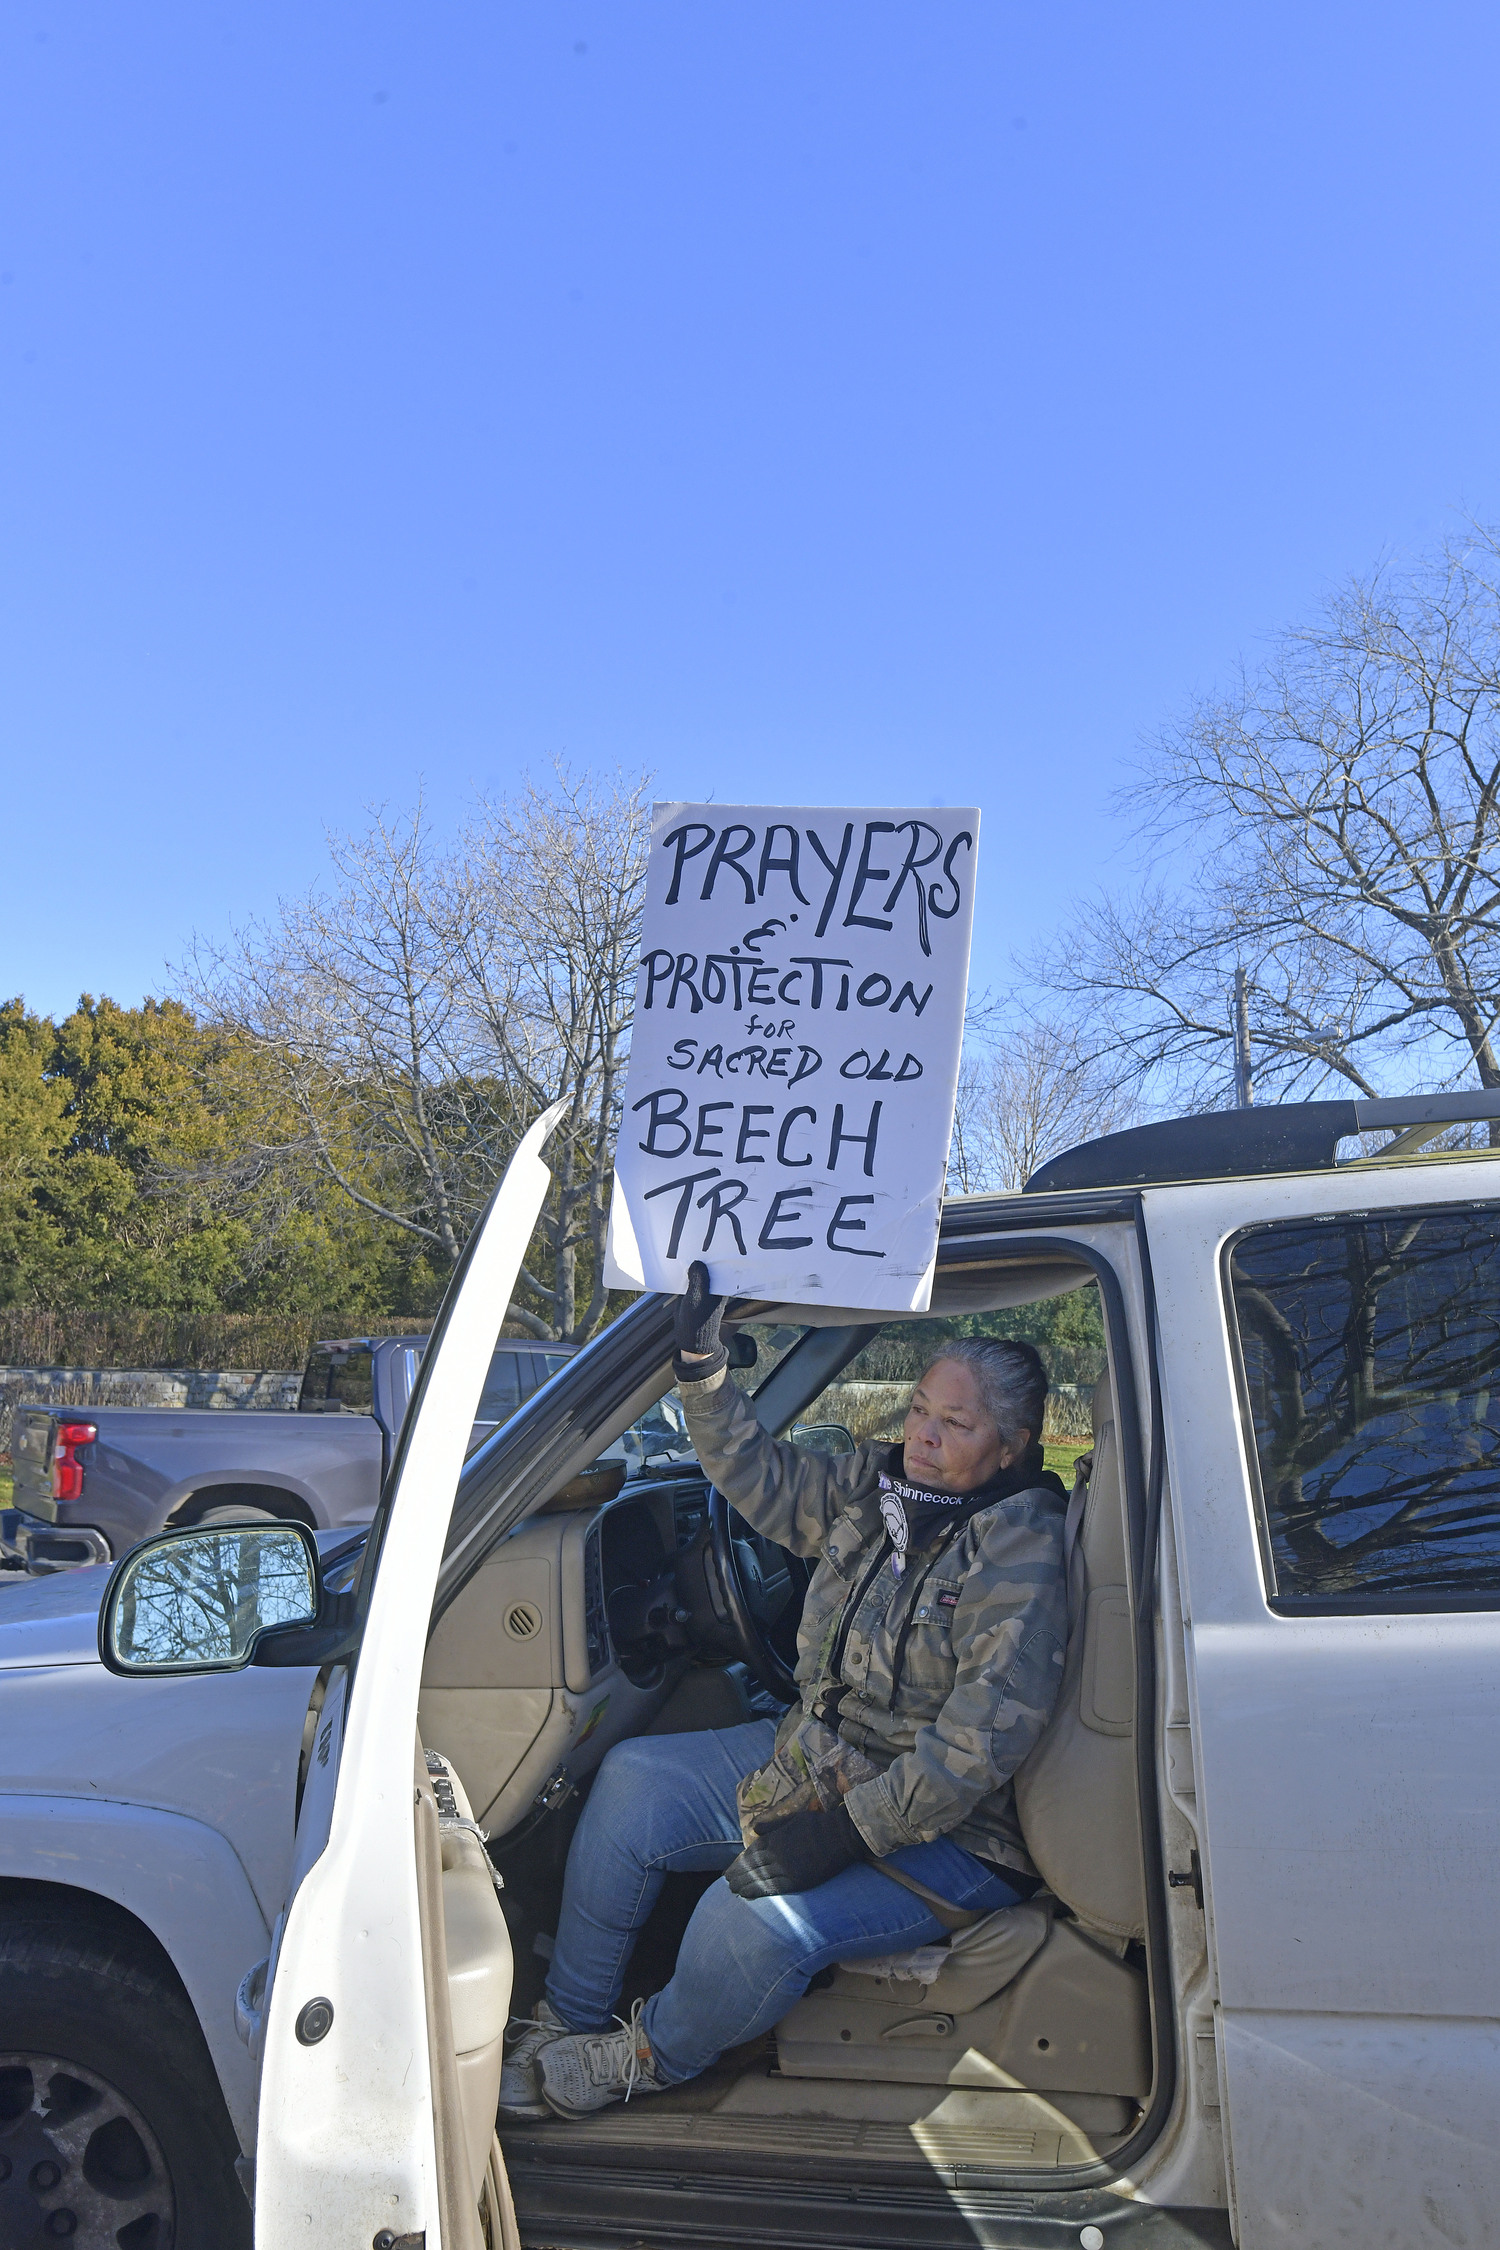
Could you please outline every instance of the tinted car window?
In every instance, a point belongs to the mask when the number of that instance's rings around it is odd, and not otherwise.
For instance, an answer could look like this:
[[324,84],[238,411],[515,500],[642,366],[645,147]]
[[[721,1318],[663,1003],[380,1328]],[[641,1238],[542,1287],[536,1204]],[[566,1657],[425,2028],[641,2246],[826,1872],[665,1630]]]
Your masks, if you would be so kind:
[[1242,1236],[1229,1255],[1229,1281],[1240,1347],[1247,1417],[1253,1432],[1269,1598],[1274,1609],[1366,1610],[1500,1604],[1500,1214],[1490,1211],[1422,1213],[1269,1227]]
[[519,1356],[513,1349],[495,1351],[482,1393],[477,1418],[487,1422],[504,1422],[517,1411],[522,1401],[522,1388]]
[[299,1409],[315,1411],[341,1407],[345,1411],[368,1413],[373,1411],[373,1354],[368,1346],[316,1345],[310,1354],[299,1393]]

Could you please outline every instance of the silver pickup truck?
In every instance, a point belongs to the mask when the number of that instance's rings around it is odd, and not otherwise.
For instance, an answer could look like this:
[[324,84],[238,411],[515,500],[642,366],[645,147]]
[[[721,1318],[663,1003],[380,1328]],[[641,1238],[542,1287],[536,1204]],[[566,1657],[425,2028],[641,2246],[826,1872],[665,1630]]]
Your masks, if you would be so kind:
[[[0,1512],[0,1566],[37,1575],[111,1560],[167,1525],[278,1520],[300,1522],[315,1531],[370,1521],[428,1339],[421,1332],[393,1339],[349,1338],[317,1342],[309,1353],[295,1412],[20,1405],[15,1414],[13,1505]],[[496,1346],[474,1427],[470,1449],[509,1417],[569,1360],[576,1346],[515,1341]]]

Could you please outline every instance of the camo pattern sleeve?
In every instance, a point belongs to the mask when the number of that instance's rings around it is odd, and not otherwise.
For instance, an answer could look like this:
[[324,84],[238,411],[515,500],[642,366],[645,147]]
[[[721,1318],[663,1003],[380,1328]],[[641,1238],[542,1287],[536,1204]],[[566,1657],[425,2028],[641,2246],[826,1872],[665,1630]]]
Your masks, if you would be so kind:
[[889,1449],[862,1445],[852,1454],[823,1456],[772,1438],[757,1419],[752,1405],[723,1370],[704,1381],[678,1383],[689,1432],[699,1461],[712,1484],[755,1529],[778,1544],[806,1558],[821,1554],[829,1527],[857,1495],[873,1488],[878,1471],[877,1457]]
[[1068,1628],[1063,1556],[1063,1511],[1046,1491],[1028,1491],[975,1515],[915,1598],[910,1635],[894,1689],[895,1717],[905,1704],[915,1719],[924,1701],[929,1714],[882,1773],[851,1788],[845,1802],[863,1837],[878,1856],[967,1827],[976,1814],[1007,1843],[1011,1776],[1034,1746],[1051,1716],[1061,1683]]

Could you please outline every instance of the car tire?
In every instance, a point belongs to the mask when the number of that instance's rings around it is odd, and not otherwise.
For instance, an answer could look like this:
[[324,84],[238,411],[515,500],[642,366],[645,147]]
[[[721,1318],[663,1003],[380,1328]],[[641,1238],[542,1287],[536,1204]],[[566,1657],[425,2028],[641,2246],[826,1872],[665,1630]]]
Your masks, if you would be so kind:
[[231,1504],[208,1509],[193,1519],[194,1528],[216,1524],[232,1524],[247,1525],[264,1523],[269,1524],[284,1520],[270,1511],[252,1506]]
[[240,2152],[201,2028],[174,1977],[130,1932],[24,1908],[0,1924],[0,2242],[68,2239],[76,2250],[112,2250],[115,2243],[175,2244],[177,2250],[252,2250],[250,2210],[234,2168]]

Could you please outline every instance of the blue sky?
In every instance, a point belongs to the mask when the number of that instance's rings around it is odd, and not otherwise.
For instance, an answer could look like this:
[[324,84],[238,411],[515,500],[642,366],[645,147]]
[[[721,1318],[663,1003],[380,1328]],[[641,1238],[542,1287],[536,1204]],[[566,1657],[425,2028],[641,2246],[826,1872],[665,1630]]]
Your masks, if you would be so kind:
[[1078,887],[1129,872],[1111,797],[1140,738],[1344,574],[1437,538],[1461,510],[1497,517],[1497,14],[1481,5],[1021,6],[976,0],[524,0],[12,4],[0,26],[0,668],[6,807],[0,987],[57,1010],[86,988],[137,999],[188,946],[317,876],[325,831],[426,786],[439,819],[551,759],[657,769],[660,795],[782,802],[979,801],[987,823],[975,949],[981,977],[1003,978],[1010,948],[1067,913]]

